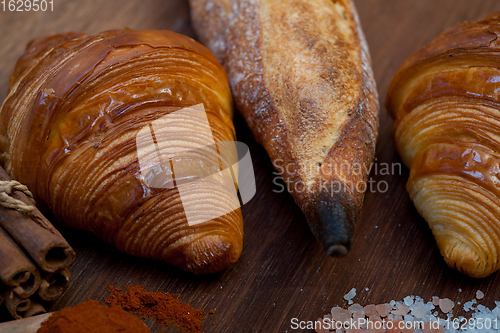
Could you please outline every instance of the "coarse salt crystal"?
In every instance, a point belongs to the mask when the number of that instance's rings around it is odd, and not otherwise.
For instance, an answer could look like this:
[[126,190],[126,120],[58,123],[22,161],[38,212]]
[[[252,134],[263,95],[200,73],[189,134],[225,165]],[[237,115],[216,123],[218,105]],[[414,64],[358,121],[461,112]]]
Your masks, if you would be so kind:
[[331,311],[330,311],[332,315],[333,316],[335,317],[339,312],[343,310],[341,307],[335,306],[336,307],[332,307]]
[[413,298],[412,296],[408,296],[404,298],[404,304],[408,306],[408,307],[412,305],[413,303]]
[[355,297],[356,295],[356,289],[354,288],[352,288],[343,298],[348,301]]
[[391,313],[395,315],[400,315],[402,316],[408,314],[409,310],[409,308],[408,306],[404,304],[400,304],[399,306],[398,304],[397,310],[393,310]]
[[332,316],[336,316],[334,315],[338,312],[341,312],[339,311],[343,309],[339,306],[334,306],[330,311],[330,314],[331,312]]
[[364,308],[364,307],[356,303],[352,305],[347,309],[352,313],[354,313],[361,310],[361,312]]
[[438,320],[435,316],[429,313],[425,313],[427,314],[423,317],[423,321],[426,322],[434,322]]
[[439,304],[439,297],[435,296],[433,296],[432,299],[433,304],[436,306],[440,305]]
[[416,304],[415,308],[411,312],[413,316],[419,319],[421,319],[425,316],[426,310],[424,304],[421,302],[420,302]]
[[390,304],[386,303],[387,304],[382,304],[376,305],[376,309],[380,317],[387,317],[392,308],[392,307]]
[[345,309],[341,309],[340,311],[336,311],[335,313],[332,312],[333,321],[334,320],[340,322],[345,322],[350,320],[352,315],[351,312]]
[[478,290],[476,292],[476,298],[479,299],[483,299],[485,295],[484,294],[482,291]]
[[376,305],[371,304],[364,307],[364,312],[367,317],[371,317],[376,315],[378,314],[376,309]]
[[409,314],[404,316],[404,320],[408,322],[412,322],[415,321],[415,317],[413,315]]
[[469,311],[471,310],[473,306],[473,302],[471,301],[469,301],[465,303],[463,307],[464,311],[468,312]]
[[447,313],[451,311],[453,308],[455,304],[454,302],[447,298],[445,298],[439,300],[439,307],[443,313]]
[[426,310],[426,312],[429,312],[430,314],[431,310],[435,309],[435,306],[431,303],[433,302],[428,301],[430,302],[424,303],[424,306]]
[[491,313],[491,311],[483,305],[479,304],[476,311],[482,313],[487,313],[485,314]]
[[363,319],[365,318],[365,314],[363,310],[359,310],[359,311],[354,312],[352,316],[354,321],[359,322],[359,319]]

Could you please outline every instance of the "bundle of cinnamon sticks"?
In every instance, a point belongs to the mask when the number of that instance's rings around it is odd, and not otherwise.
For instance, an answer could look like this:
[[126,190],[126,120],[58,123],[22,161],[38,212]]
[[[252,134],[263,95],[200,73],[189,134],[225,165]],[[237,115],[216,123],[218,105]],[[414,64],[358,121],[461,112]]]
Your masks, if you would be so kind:
[[[34,206],[29,214],[23,213],[17,210],[0,206],[0,306],[3,304],[15,319],[28,317],[46,312],[42,303],[55,300],[64,294],[68,287],[70,275],[67,267],[75,260],[75,253],[63,237],[32,203],[28,197],[21,191],[13,190],[9,195],[13,198],[19,200],[29,206]],[[0,167],[0,181],[12,181],[4,169]]]

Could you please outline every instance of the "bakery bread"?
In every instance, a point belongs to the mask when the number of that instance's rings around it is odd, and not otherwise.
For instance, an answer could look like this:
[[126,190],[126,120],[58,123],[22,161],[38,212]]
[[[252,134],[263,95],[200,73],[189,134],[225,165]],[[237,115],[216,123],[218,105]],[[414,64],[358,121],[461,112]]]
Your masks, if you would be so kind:
[[386,102],[388,111],[394,119],[393,133],[397,148],[403,161],[410,169],[407,189],[417,209],[430,226],[442,255],[449,266],[473,277],[485,277],[500,269],[500,202],[499,179],[500,151],[500,102],[500,45],[497,40],[500,33],[500,13],[496,13],[475,22],[465,22],[451,27],[405,61],[395,75],[389,87]]
[[200,39],[217,57],[227,71],[236,105],[252,131],[256,141],[263,145],[294,199],[303,211],[311,229],[328,253],[332,255],[345,255],[351,246],[354,226],[361,210],[369,171],[373,161],[378,130],[378,99],[367,46],[354,5],[351,0],[190,0],[193,25]]
[[[57,219],[68,226],[91,231],[119,249],[135,256],[165,260],[182,269],[196,273],[210,273],[220,271],[235,262],[241,254],[243,233],[242,217],[235,191],[235,183],[228,173],[219,169],[220,160],[230,162],[231,148],[222,149],[218,143],[235,142],[235,131],[231,120],[233,103],[226,74],[212,53],[202,45],[185,36],[170,31],[136,31],[127,29],[109,31],[93,35],[69,33],[39,38],[29,44],[25,53],[19,60],[10,81],[10,90],[1,110],[0,137],[1,162],[12,177],[27,185],[35,195],[37,203],[51,210]],[[210,171],[200,176],[200,171]]]

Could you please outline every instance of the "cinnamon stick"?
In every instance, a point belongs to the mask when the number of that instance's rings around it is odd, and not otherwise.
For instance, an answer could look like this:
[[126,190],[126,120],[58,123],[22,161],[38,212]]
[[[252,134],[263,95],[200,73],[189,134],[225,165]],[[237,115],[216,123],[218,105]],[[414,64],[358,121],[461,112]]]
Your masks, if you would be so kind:
[[30,308],[31,304],[31,300],[28,298],[21,298],[15,293],[12,290],[8,289],[4,294],[5,301],[5,305],[7,309],[15,319],[20,319],[24,317],[24,313]]
[[65,293],[69,286],[70,274],[69,270],[66,268],[59,271],[52,273],[48,273],[42,274],[42,281],[39,288],[38,292],[38,296],[43,300],[48,301],[53,301],[59,298]]
[[35,316],[46,313],[46,309],[45,308],[42,304],[35,300],[31,299],[31,304],[29,308],[24,312],[24,318]]
[[[0,226],[11,235],[20,246],[24,248],[31,257],[42,270],[49,272],[54,272],[70,265],[75,260],[75,253],[63,237],[43,215],[36,208],[30,217],[18,211],[0,206]],[[10,194],[15,198],[22,201],[28,205],[32,205],[31,201],[27,198],[25,194],[19,191],[14,191]],[[0,167],[0,180],[8,181],[12,180],[7,174],[4,169]]]
[[23,298],[27,298],[36,292],[41,282],[40,273],[36,267],[26,255],[4,230],[0,226],[0,280],[7,286],[11,288],[19,296]]

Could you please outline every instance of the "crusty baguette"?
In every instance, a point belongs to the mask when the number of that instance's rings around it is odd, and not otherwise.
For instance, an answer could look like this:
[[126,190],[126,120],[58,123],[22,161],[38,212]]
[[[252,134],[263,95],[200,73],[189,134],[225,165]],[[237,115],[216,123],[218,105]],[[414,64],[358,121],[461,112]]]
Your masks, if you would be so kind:
[[351,245],[354,225],[361,210],[366,182],[374,154],[378,128],[378,99],[367,46],[353,3],[349,0],[190,0],[193,25],[201,41],[213,51],[228,73],[237,108],[243,114],[257,141],[265,147],[275,167],[281,174],[297,204],[301,207],[314,234],[330,255],[346,255]]

